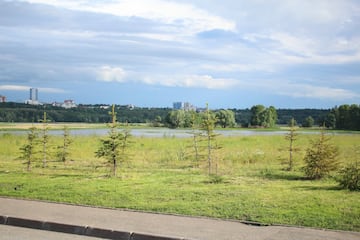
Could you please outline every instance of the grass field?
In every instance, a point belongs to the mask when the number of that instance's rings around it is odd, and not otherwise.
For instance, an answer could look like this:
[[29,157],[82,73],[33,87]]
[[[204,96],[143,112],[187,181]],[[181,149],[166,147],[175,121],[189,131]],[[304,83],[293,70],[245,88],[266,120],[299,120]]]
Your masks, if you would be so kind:
[[[19,149],[25,142],[26,136],[6,134],[1,134],[0,139],[0,195],[16,197],[120,208],[230,219],[255,221],[267,224],[286,224],[345,230],[360,231],[360,192],[352,192],[340,189],[332,177],[317,181],[304,180],[301,168],[303,164],[302,159],[309,144],[309,140],[318,136],[310,134],[300,135],[295,143],[301,150],[295,154],[295,170],[291,172],[284,171],[284,162],[289,154],[286,150],[288,142],[281,136],[218,137],[218,143],[221,148],[214,153],[220,178],[206,176],[206,162],[201,162],[199,167],[194,167],[191,139],[167,137],[159,138],[134,138],[130,151],[130,158],[120,166],[118,178],[108,177],[109,170],[104,164],[104,160],[95,158],[94,153],[99,145],[99,136],[77,136],[73,138],[71,161],[66,164],[54,161],[50,162],[47,168],[41,168],[41,160],[32,166],[32,172],[27,172],[22,160],[18,160]],[[356,151],[360,142],[360,134],[351,135],[335,135],[332,142],[340,148],[340,161],[344,163],[352,161],[359,157]],[[51,137],[50,142],[52,146],[60,145],[61,137]]]

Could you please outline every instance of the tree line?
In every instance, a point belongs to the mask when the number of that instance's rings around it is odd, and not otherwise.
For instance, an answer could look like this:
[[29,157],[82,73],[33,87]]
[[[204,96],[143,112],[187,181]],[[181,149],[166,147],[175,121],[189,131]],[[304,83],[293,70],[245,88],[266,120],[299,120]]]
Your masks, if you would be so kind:
[[[360,130],[360,105],[353,104],[351,105],[343,105],[337,106],[331,109],[275,109],[275,107],[266,107],[262,105],[256,105],[248,109],[220,109],[215,111],[218,120],[217,125],[224,127],[233,127],[237,126],[248,127],[256,126],[267,127],[272,127],[276,124],[285,125],[294,119],[297,125],[305,127],[311,127],[315,125],[324,126],[334,129],[349,130]],[[108,109],[102,105],[80,105],[76,108],[66,109],[49,105],[36,106],[27,104],[8,102],[10,103],[0,103],[0,122],[37,122],[41,119],[44,111],[46,111],[48,120],[54,122],[73,122],[96,123],[104,123],[108,122]],[[142,108],[138,107],[132,108],[125,106],[115,105],[116,111],[121,113],[119,116],[119,122],[136,123],[146,123],[155,126],[166,126],[174,128],[179,127],[190,127],[191,123],[192,113],[184,110],[174,110],[170,108]]]

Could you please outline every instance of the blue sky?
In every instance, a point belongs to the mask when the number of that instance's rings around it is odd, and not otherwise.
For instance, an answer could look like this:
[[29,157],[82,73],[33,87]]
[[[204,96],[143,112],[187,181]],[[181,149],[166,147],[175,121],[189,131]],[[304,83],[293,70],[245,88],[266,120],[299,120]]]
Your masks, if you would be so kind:
[[360,104],[360,1],[356,0],[251,0],[102,0],[26,0],[22,1],[0,0],[0,95],[5,95],[8,101],[23,101],[28,98],[30,86],[38,88],[40,101],[49,102],[71,99],[78,103],[131,104],[142,107],[171,107],[174,101],[186,101],[203,108],[208,103],[211,108],[248,108],[257,104],[279,108],[329,108],[342,104]]

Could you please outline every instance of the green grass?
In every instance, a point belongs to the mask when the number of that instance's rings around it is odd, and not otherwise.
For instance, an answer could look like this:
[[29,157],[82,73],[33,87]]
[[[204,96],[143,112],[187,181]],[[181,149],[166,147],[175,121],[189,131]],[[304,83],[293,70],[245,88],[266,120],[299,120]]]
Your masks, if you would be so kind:
[[[25,143],[25,136],[2,134],[0,138],[0,195],[7,196],[119,208],[221,218],[228,219],[255,221],[267,224],[285,224],[344,230],[360,231],[360,192],[351,192],[339,189],[338,184],[331,178],[318,181],[304,180],[301,170],[303,164],[302,159],[311,139],[317,135],[302,134],[295,143],[302,149],[295,154],[295,170],[291,172],[284,171],[285,166],[282,162],[287,158],[287,143],[283,136],[219,137],[218,143],[222,148],[214,153],[219,173],[222,177],[214,180],[206,175],[205,162],[201,163],[199,168],[195,168],[191,152],[191,139],[181,139],[169,137],[159,138],[134,138],[131,150],[131,159],[121,165],[120,177],[114,178],[107,177],[109,170],[104,164],[104,160],[96,159],[94,155],[99,143],[99,136],[75,136],[72,148],[72,160],[65,165],[59,162],[50,162],[48,168],[41,168],[41,161],[34,165],[31,172],[26,172],[21,160],[16,159],[19,155],[19,147]],[[345,163],[358,158],[355,151],[360,141],[360,135],[335,135],[332,140],[340,149],[340,161]],[[61,142],[61,137],[52,137],[51,146],[55,146]]]

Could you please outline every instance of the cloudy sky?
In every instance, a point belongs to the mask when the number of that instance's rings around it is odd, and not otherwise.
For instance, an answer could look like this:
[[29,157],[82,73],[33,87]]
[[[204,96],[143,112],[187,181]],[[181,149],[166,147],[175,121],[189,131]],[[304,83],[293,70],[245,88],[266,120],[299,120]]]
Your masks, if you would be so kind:
[[0,95],[5,95],[8,101],[23,101],[28,98],[30,86],[38,88],[40,101],[49,102],[73,99],[78,103],[129,104],[144,107],[171,107],[174,101],[185,101],[201,107],[208,103],[211,108],[249,108],[255,104],[272,105],[278,108],[327,108],[346,103],[360,103],[360,1],[356,0],[208,0],[28,0],[19,1],[0,0]]

